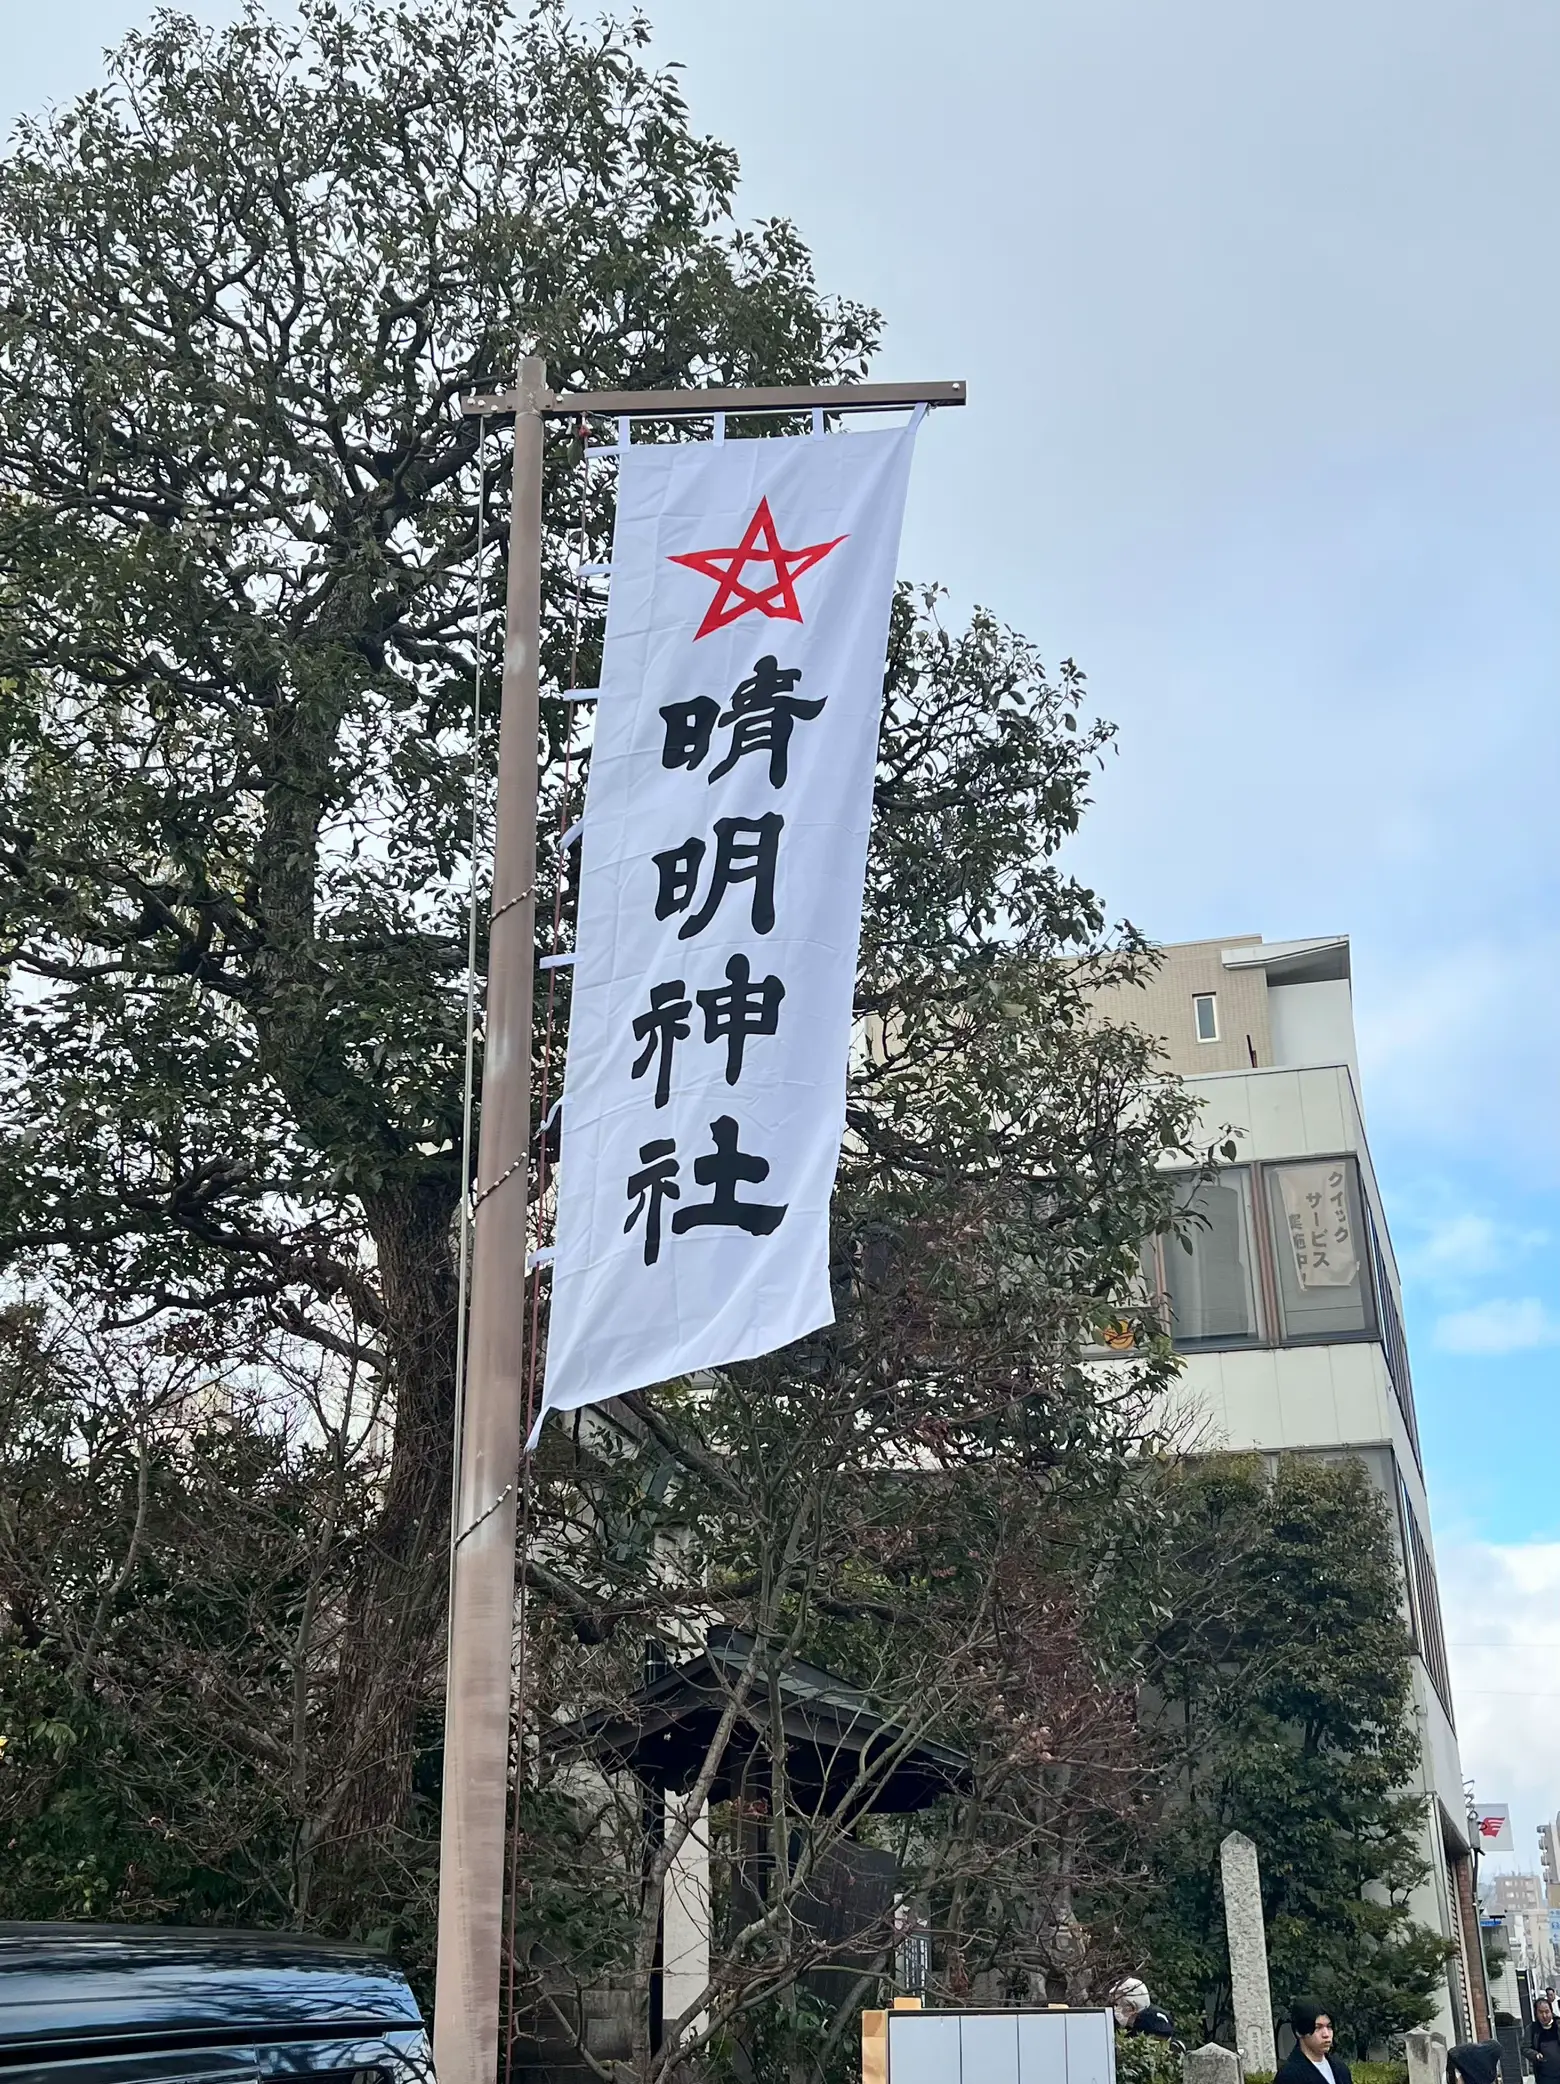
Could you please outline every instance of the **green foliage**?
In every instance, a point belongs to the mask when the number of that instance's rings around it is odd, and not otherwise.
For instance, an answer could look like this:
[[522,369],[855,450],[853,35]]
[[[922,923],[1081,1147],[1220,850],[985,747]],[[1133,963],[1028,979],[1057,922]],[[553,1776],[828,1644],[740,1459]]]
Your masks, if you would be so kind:
[[[1114,2035],[1117,2084],[1182,2084],[1183,2073],[1182,2056],[1169,2041],[1154,2035],[1124,2033],[1118,2029]],[[1248,2084],[1256,2084],[1256,2079],[1248,2077]],[[1265,2084],[1273,2084],[1270,2076]]]
[[[821,298],[789,227],[733,228],[731,153],[691,132],[672,78],[642,66],[640,28],[577,27],[559,4],[513,19],[506,4],[305,0],[292,27],[249,7],[230,29],[163,14],[112,58],[109,89],[21,131],[0,173],[0,249],[10,290],[0,317],[0,562],[10,579],[0,650],[6,813],[1,915],[21,973],[59,986],[13,1001],[7,1035],[25,1163],[4,1166],[6,1234],[33,1250],[59,1242],[117,1293],[191,1307],[237,1279],[305,1307],[345,1295],[372,1323],[388,1269],[354,1275],[355,1242],[421,1199],[448,1215],[456,1194],[478,483],[492,541],[505,521],[505,472],[478,474],[479,425],[459,412],[459,394],[533,342],[564,386],[800,379],[856,369],[875,334],[871,314]],[[550,450],[549,513],[558,531],[577,523],[569,443]],[[561,537],[549,545],[550,663],[565,643]],[[560,751],[566,712],[551,704],[549,749]]]
[[[516,13],[501,0],[305,0],[273,21],[255,4],[222,29],[164,11],[110,57],[108,87],[20,128],[0,168],[0,920],[0,1260],[49,1275],[69,1308],[272,1360],[311,1347],[381,1385],[392,1450],[365,1537],[343,1568],[341,1656],[321,1710],[354,1773],[330,1852],[410,1820],[422,1717],[441,1654],[456,1305],[451,1229],[462,1189],[460,1138],[474,681],[484,614],[490,687],[499,663],[507,468],[459,398],[534,346],[568,387],[809,380],[859,372],[876,336],[873,314],[822,295],[789,225],[736,226],[733,155],[692,131],[672,73],[647,68],[643,24],[582,23],[558,0]],[[610,525],[605,494],[580,512],[577,446],[568,434],[548,446],[546,788],[556,797],[577,714],[555,696],[570,642],[569,539]],[[490,726],[475,749],[490,784],[497,742]]]
[[1202,2016],[1208,2034],[1229,2037],[1227,1969],[1218,1876],[1218,1844],[1231,1829],[1251,1836],[1260,1855],[1274,1999],[1324,1992],[1344,2048],[1359,2052],[1429,2018],[1446,1949],[1438,1936],[1413,1923],[1406,1899],[1424,1877],[1422,1798],[1407,1793],[1418,1760],[1407,1641],[1391,1512],[1362,1465],[1290,1457],[1269,1477],[1259,1465],[1226,1460],[1199,1465],[1183,1478],[1181,1553],[1170,1619],[1157,1633],[1144,1667],[1161,1705],[1159,1729],[1177,1758],[1182,1797],[1157,1857],[1165,1895],[1149,1926],[1157,1983],[1186,2017]]
[[[203,1361],[118,1343],[107,1352],[77,1330],[46,1334],[37,1314],[16,1308],[0,1318],[0,1499],[0,1797],[0,1903],[8,1917],[60,1916],[272,1925],[318,1923],[355,1935],[392,1927],[418,1958],[429,1879],[415,1830],[364,1849],[331,1844],[352,1772],[331,1719],[331,1676],[340,1652],[343,1594],[374,1506],[375,1466],[360,1448],[370,1413],[299,1375],[268,1380],[264,1407]],[[435,1818],[424,1795],[413,1815],[424,1838]]]
[[[1406,2062],[1386,2060],[1378,2061],[1356,2059],[1351,2062],[1351,2075],[1357,2084],[1407,2084],[1408,2072]],[[1271,2071],[1246,2072],[1246,2084],[1274,2084],[1276,2073]]]

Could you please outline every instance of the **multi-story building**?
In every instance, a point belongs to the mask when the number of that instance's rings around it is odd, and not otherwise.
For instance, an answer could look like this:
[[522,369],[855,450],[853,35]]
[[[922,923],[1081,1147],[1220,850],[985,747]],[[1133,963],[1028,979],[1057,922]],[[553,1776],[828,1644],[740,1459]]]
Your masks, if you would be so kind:
[[1185,1367],[1184,1390],[1212,1445],[1232,1451],[1356,1457],[1366,1465],[1391,1506],[1399,1537],[1405,1614],[1412,1635],[1427,1878],[1411,1904],[1416,1917],[1454,1944],[1436,2025],[1454,2041],[1491,2031],[1464,1793],[1396,1264],[1364,1127],[1351,996],[1349,942],[1342,936],[1270,944],[1247,937],[1169,946],[1144,989],[1124,989],[1109,1011],[1162,1038],[1170,1066],[1201,1101],[1204,1132],[1234,1131],[1239,1157],[1210,1184],[1188,1177],[1187,1199],[1202,1219],[1186,1233],[1190,1250],[1155,1248],[1153,1269]]
[[1555,1955],[1552,1942],[1546,1883],[1536,1874],[1502,1874],[1492,1878],[1488,1891],[1489,1906],[1503,1921],[1513,1958],[1540,1986],[1553,1980],[1555,1972]]
[[1546,1902],[1552,1911],[1560,1912],[1560,1815],[1538,1826],[1538,1834],[1542,1874],[1546,1887]]

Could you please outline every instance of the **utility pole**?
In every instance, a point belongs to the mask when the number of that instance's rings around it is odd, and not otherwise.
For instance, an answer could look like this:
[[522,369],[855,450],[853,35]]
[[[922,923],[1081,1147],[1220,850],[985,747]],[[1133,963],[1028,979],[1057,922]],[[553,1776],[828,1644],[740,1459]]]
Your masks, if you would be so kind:
[[526,358],[514,389],[465,401],[467,415],[514,418],[514,447],[480,1126],[466,1382],[457,1386],[456,1481],[451,1567],[433,2062],[440,2084],[493,2084],[498,2071],[520,1456],[524,1429],[524,1279],[527,1259],[538,770],[543,450],[546,420],[707,418],[727,414],[852,413],[965,404],[963,383],[882,384],[566,394],[550,392],[542,359]]

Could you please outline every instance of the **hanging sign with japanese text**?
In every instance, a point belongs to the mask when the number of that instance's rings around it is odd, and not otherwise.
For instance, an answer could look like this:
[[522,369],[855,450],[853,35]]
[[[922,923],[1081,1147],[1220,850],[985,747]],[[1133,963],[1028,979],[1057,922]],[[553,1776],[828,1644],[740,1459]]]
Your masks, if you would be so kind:
[[671,1378],[766,1353],[832,1321],[827,1218],[843,1129],[854,984],[891,596],[914,433],[904,431],[630,447],[622,454],[605,647],[583,830],[544,1409],[569,1409]]
[[1353,1286],[1359,1267],[1350,1208],[1347,1171],[1342,1161],[1287,1166],[1281,1171],[1281,1191],[1298,1281],[1303,1289]]

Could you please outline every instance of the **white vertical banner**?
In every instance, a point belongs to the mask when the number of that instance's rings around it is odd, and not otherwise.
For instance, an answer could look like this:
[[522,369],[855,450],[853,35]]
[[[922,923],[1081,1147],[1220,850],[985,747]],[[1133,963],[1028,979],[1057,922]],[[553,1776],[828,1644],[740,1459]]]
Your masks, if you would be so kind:
[[889,432],[630,447],[622,455],[604,655],[582,837],[581,882],[562,1120],[557,1229],[543,1410],[574,1408],[680,1375],[766,1353],[833,1321],[828,1269],[828,1213],[843,1129],[854,988],[888,624],[914,429]]

